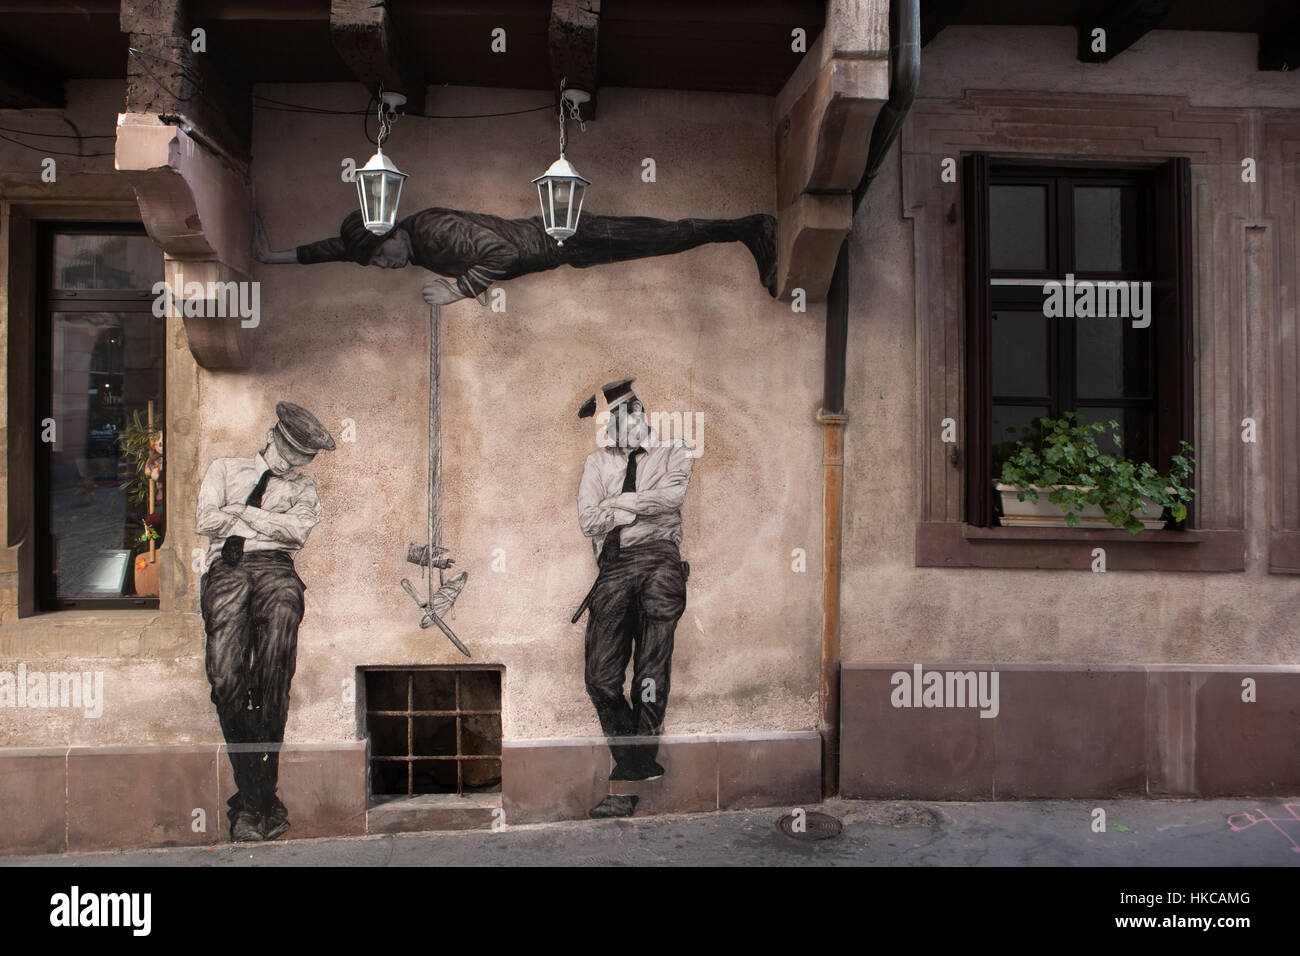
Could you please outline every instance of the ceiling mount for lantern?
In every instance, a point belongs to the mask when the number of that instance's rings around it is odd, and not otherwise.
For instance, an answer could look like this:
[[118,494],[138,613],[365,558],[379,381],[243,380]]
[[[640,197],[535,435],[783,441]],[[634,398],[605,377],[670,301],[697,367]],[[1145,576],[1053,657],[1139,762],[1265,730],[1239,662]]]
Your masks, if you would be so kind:
[[590,101],[590,94],[581,90],[567,90],[561,80],[559,113],[560,131],[560,158],[551,165],[544,174],[532,181],[537,187],[545,231],[561,245],[577,231],[585,191],[590,181],[581,176],[565,156],[567,144],[566,110],[585,132],[585,124],[579,112],[580,104]]
[[[590,93],[576,88],[574,89],[562,89],[562,100],[567,101],[571,104],[574,114],[574,118],[582,122],[580,117],[576,115],[577,108],[590,101],[591,97]],[[583,126],[585,131],[585,122]]]
[[389,157],[383,154],[382,145],[391,133],[393,123],[398,115],[396,110],[408,101],[401,93],[385,92],[380,89],[378,150],[355,175],[365,228],[375,235],[384,236],[394,227],[402,186],[407,175],[399,170]]

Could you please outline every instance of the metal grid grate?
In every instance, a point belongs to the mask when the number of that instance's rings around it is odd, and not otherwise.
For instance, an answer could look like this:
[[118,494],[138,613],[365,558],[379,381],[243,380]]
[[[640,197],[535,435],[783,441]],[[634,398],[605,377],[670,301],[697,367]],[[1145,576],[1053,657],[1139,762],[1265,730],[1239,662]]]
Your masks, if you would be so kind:
[[431,668],[415,670],[377,669],[365,671],[366,729],[371,745],[371,793],[377,796],[500,791],[501,775],[501,669],[480,668]]

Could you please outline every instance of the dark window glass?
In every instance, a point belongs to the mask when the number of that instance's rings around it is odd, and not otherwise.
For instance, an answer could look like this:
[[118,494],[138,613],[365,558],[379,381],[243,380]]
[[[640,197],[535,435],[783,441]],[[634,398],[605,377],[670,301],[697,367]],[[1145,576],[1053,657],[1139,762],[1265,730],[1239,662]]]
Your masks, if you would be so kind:
[[1046,405],[1011,405],[995,404],[992,411],[993,467],[995,479],[1000,472],[1002,462],[1012,455],[1018,441],[1032,441],[1037,433],[1037,420],[1049,414],[1050,408]]
[[1034,185],[995,185],[990,188],[989,200],[991,268],[998,271],[1009,270],[1040,272],[1048,268],[1047,212],[1048,208],[1048,190],[1046,186]]
[[1073,191],[1074,245],[1074,268],[1079,273],[1120,272],[1139,268],[1142,237],[1140,231],[1140,193],[1135,186],[1076,186]]
[[[994,478],[1017,439],[1027,436],[1032,416],[1060,417],[1063,412],[1101,413],[1124,423],[1125,456],[1141,461],[1155,457],[1150,421],[1155,405],[1153,358],[1154,324],[1134,329],[1135,305],[1129,283],[1152,279],[1146,268],[1151,237],[1143,232],[1145,202],[1149,201],[1149,177],[1140,172],[1056,171],[1009,166],[990,170],[989,217],[991,268],[997,275],[990,278],[991,326],[989,334]],[[1088,316],[1046,315],[1043,281],[1032,273],[1045,268],[1055,280],[1101,273],[1110,289],[1094,289],[1094,311],[1123,310],[1123,315]],[[1154,305],[1144,296],[1149,311]]]
[[999,309],[993,313],[992,334],[993,368],[992,373],[994,396],[1044,397],[1049,393],[1049,343],[1050,325],[1040,308],[1028,310]]
[[1151,398],[1153,394],[1151,361],[1152,355],[1150,330],[1133,328],[1131,320],[1111,316],[1076,320],[1076,392],[1079,399]]
[[1118,432],[1122,443],[1122,449],[1113,442],[1111,428],[1096,437],[1101,451],[1120,456],[1142,460],[1142,456],[1132,454],[1131,449],[1148,447],[1150,443],[1150,409],[1139,406],[1116,407],[1096,406],[1085,406],[1077,409],[1086,421],[1106,423],[1112,420],[1119,422]]
[[50,282],[53,289],[68,290],[123,290],[150,289],[153,283],[162,279],[162,253],[146,235],[66,233],[54,234]]
[[[127,454],[134,434],[147,445],[149,420],[160,430],[165,419],[164,360],[165,321],[152,315],[152,286],[163,274],[162,254],[146,235],[96,227],[65,227],[42,234],[46,282],[40,291],[42,425],[52,423],[53,441],[43,442],[38,459],[41,527],[42,606],[57,607],[157,603],[157,548],[165,534],[162,475],[150,486],[147,457],[138,460]],[[157,532],[151,556],[146,526]],[[136,567],[142,554],[148,567]]]

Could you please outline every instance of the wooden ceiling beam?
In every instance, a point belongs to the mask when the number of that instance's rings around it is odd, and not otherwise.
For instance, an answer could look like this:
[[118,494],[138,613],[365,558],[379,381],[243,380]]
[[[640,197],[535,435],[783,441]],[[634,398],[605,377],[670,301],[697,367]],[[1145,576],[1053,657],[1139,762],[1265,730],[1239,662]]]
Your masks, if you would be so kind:
[[[248,170],[251,154],[251,88],[243,76],[215,49],[193,50],[193,21],[187,0],[121,0],[121,29],[130,36],[125,108],[118,121],[114,162],[134,189],[143,226],[164,253],[169,284],[184,274],[192,280],[248,281],[252,228],[252,201]],[[189,347],[199,365],[212,369],[238,369],[248,366],[252,331],[237,319],[183,318]]]
[[132,52],[127,57],[126,113],[160,116],[167,122],[182,127],[193,141],[205,142],[240,166],[247,164],[251,156],[251,89],[240,73],[220,68],[219,51],[193,51],[192,24],[186,0],[122,0],[120,15],[121,31],[128,34]]
[[923,47],[928,44],[946,27],[958,23],[960,18],[960,0],[924,0],[921,6],[921,39]]
[[1296,16],[1266,31],[1259,32],[1258,69],[1264,71],[1283,71],[1300,69],[1300,16]]
[[[1107,62],[1128,49],[1143,36],[1162,22],[1172,6],[1172,0],[1115,0],[1084,5],[1077,27],[1077,58],[1080,62],[1097,63]],[[1104,30],[1104,49],[1093,49],[1097,44],[1094,31],[1098,29]]]
[[594,119],[596,114],[598,33],[601,10],[600,0],[552,0],[548,36],[548,47],[554,90],[558,91],[561,80],[565,81],[567,88],[583,90],[591,95],[591,100],[582,106],[583,119]]
[[388,8],[388,0],[330,0],[330,36],[335,49],[353,75],[374,95],[380,90],[404,94],[407,99],[405,110],[414,114],[424,113],[426,81],[417,63],[404,49]]

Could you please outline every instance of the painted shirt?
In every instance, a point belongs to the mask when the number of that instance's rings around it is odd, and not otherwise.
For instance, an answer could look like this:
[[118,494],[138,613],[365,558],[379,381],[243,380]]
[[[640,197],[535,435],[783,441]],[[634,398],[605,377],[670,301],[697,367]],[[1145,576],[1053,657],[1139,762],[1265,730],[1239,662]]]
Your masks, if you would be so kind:
[[302,548],[311,529],[319,522],[322,511],[314,481],[295,469],[270,478],[264,491],[261,508],[248,507],[244,504],[269,466],[261,453],[252,459],[226,458],[214,460],[206,473],[198,495],[196,530],[211,539],[204,565],[205,571],[220,555],[226,538],[233,535],[246,538],[244,552],[279,550],[295,553]]
[[682,536],[681,508],[686,492],[694,459],[690,449],[680,440],[647,446],[637,460],[636,491],[623,493],[622,489],[627,470],[629,450],[611,446],[594,451],[587,457],[578,495],[579,524],[584,534],[592,538],[595,555],[599,557],[606,535],[616,527],[623,527],[620,537],[621,546],[625,548],[652,541],[665,540],[680,543]]
[[[410,262],[434,273],[453,278],[459,291],[467,297],[481,296],[493,282],[555,268],[564,261],[555,241],[547,236],[540,217],[525,219],[507,219],[492,215],[431,206],[402,219],[395,226],[408,234],[411,246]],[[298,262],[305,264],[333,261],[351,261],[342,238],[331,238],[296,247]]]

